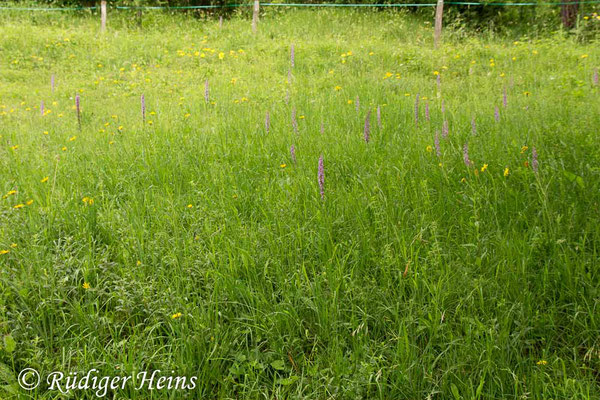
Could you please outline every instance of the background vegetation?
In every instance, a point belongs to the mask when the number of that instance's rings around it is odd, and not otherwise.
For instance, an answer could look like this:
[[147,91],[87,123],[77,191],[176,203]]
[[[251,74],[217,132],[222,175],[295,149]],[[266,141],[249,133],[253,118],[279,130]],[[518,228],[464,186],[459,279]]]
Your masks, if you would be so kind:
[[[469,5],[447,4],[445,8],[445,24],[472,30],[491,29],[499,32],[523,28],[528,31],[554,31],[558,29],[565,29],[573,31],[581,37],[583,32],[586,36],[597,36],[599,27],[585,23],[591,16],[600,12],[600,5],[587,2],[575,2],[570,6],[549,6],[547,0],[533,0],[540,6],[511,6],[512,3],[523,3],[515,0],[501,1],[482,1],[483,6]],[[239,12],[247,15],[251,10],[252,0],[107,0],[113,6],[129,6],[138,7],[151,6],[174,7],[170,10],[199,17],[209,14],[229,15],[233,12]],[[59,7],[66,6],[94,6],[100,3],[96,0],[16,0],[16,3],[24,5],[47,5]],[[304,0],[283,0],[276,3],[312,4],[329,3],[344,5],[354,2],[343,0],[320,1]],[[431,7],[407,7],[406,11],[424,18],[431,14]],[[216,9],[192,10],[176,9],[176,7],[199,6],[218,5],[224,7]],[[389,0],[364,0],[360,4],[378,4],[403,3],[403,1]],[[432,0],[420,0],[418,1],[404,1],[404,3],[436,3]],[[572,16],[567,18],[561,14],[568,9]],[[378,11],[385,11],[387,7],[377,7]],[[277,10],[286,9],[277,6]],[[594,32],[588,32],[592,27]]]

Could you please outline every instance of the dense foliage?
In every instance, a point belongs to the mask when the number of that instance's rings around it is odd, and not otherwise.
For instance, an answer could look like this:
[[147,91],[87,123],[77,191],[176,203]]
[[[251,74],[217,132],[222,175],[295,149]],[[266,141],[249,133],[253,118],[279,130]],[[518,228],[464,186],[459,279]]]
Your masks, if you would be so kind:
[[[537,29],[541,27],[554,29],[561,24],[565,25],[564,14],[567,6],[547,6],[548,0],[532,0],[540,6],[510,6],[511,3],[519,3],[519,0],[493,1],[483,0],[484,6],[448,4],[445,11],[445,23],[456,25],[461,24],[470,28],[488,28],[501,29],[517,25],[532,26]],[[149,6],[178,7],[216,5],[224,6],[222,10],[216,9],[193,12],[197,16],[203,13],[230,13],[242,4],[244,13],[249,11],[252,0],[108,0],[109,4],[124,6]],[[323,3],[344,4],[356,3],[367,4],[384,4],[415,3],[434,4],[436,0],[364,0],[359,2],[343,0],[281,0],[276,3],[315,4]],[[566,25],[569,28],[583,29],[582,24],[577,24],[578,21],[584,22],[584,18],[600,11],[600,7],[596,4],[589,4],[584,2],[570,7],[570,20]],[[56,6],[77,6],[88,7],[97,5],[98,0],[13,0],[15,2]],[[431,13],[431,7],[406,7],[411,13]],[[376,7],[381,10],[388,7]],[[509,4],[500,6],[496,4]]]

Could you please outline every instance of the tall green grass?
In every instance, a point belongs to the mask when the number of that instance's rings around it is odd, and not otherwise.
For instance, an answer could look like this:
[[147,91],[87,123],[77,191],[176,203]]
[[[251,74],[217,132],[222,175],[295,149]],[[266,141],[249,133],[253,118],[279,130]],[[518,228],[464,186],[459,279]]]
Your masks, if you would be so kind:
[[[42,384],[35,392],[20,391],[14,379],[23,368],[70,372],[96,368],[108,376],[160,369],[199,378],[193,392],[127,390],[109,394],[107,398],[166,399],[194,398],[413,399],[592,399],[600,397],[599,286],[599,163],[600,89],[593,85],[594,69],[600,66],[598,42],[582,44],[561,36],[529,38],[464,34],[447,29],[443,49],[433,51],[431,23],[402,13],[353,11],[297,11],[272,15],[268,9],[255,36],[247,19],[236,17],[223,22],[146,12],[141,30],[127,12],[110,14],[108,32],[101,36],[95,15],[0,13],[0,195],[0,251],[0,311],[2,398],[61,398]],[[324,155],[325,199],[321,201],[317,178],[318,158]],[[434,138],[447,119],[450,136],[440,140],[442,156],[435,155]],[[76,93],[81,97],[82,126],[80,131],[73,103]],[[364,120],[371,109],[370,143],[363,141]],[[292,43],[296,54],[291,82],[287,82]],[[463,164],[463,144],[468,143],[472,167]],[[539,172],[531,170],[533,147],[539,154]],[[415,95],[420,94],[419,123],[414,122]],[[290,113],[296,108],[299,134],[293,132]],[[78,391],[71,398],[95,398],[93,391]],[[147,105],[145,125],[139,108],[142,93]],[[265,112],[271,112],[271,132],[265,133]],[[209,79],[210,103],[204,100],[204,80]],[[381,106],[382,127],[378,127],[374,111]],[[291,161],[289,146],[296,146],[297,163]],[[430,122],[425,119],[425,102],[430,104]],[[441,75],[441,92],[437,89],[435,72]],[[471,133],[471,119],[476,119],[477,135]],[[501,105],[506,87],[508,107]],[[47,115],[39,115],[43,99]],[[54,73],[57,89],[49,88]]]

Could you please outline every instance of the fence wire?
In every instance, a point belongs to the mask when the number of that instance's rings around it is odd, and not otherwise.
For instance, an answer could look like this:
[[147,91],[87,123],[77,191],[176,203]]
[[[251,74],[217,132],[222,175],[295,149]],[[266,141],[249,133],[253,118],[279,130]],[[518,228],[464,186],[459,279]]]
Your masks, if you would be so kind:
[[[428,7],[436,6],[438,3],[403,3],[371,4],[349,3],[345,4],[325,3],[260,3],[260,7],[308,7],[312,8],[325,7],[384,8]],[[555,6],[581,4],[600,4],[600,0],[586,0],[588,1],[570,2],[518,2],[513,3],[499,2],[470,2],[452,1],[444,2],[444,5],[485,6]],[[183,10],[228,8],[247,7],[251,7],[253,4],[246,3],[242,4],[208,5],[184,6],[120,6],[108,7],[109,9],[124,10]],[[88,6],[86,7],[0,7],[0,11],[70,11],[93,10],[99,9],[99,6]]]

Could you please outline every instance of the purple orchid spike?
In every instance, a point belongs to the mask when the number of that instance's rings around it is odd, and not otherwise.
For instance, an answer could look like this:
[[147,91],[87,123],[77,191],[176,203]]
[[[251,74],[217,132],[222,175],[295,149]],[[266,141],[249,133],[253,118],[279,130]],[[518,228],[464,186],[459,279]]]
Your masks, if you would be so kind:
[[598,86],[599,84],[599,72],[597,67],[594,72],[593,78],[593,82],[595,86]]
[[53,73],[51,76],[51,91],[54,92],[55,88],[55,76]]
[[268,110],[267,110],[265,118],[265,130],[267,134],[269,133],[270,129],[270,114]]
[[434,143],[435,148],[437,157],[441,157],[441,150],[439,136],[439,131],[436,130],[435,134]]
[[292,110],[292,118],[291,116],[292,122],[292,126],[295,134],[296,133],[297,135],[298,131],[298,124],[296,118],[296,110],[294,107]]
[[145,123],[146,111],[145,97],[142,93],[140,98],[141,104],[141,111],[143,123]]
[[438,92],[441,92],[441,76],[439,73],[436,77],[436,80]]
[[425,105],[425,117],[427,121],[430,121],[430,117],[429,102],[427,101]]
[[295,146],[293,145],[291,145],[290,150],[291,158],[294,164],[295,162],[296,164],[296,157]]
[[445,140],[448,137],[449,133],[449,125],[447,120],[444,120],[443,123],[442,132],[442,136]]
[[289,90],[286,90],[286,97],[285,101],[286,105],[289,104],[290,98],[290,94]]
[[444,99],[442,99],[441,104],[441,110],[442,114],[445,114],[446,109],[445,107],[445,103]]
[[293,43],[291,46],[290,55],[291,67],[294,68],[295,66],[295,47]]
[[503,92],[503,107],[506,108],[507,106],[507,92],[506,87],[504,87]]
[[370,139],[370,120],[371,110],[369,110],[366,117],[364,125],[364,139],[366,143],[368,143]]
[[79,128],[81,131],[81,115],[80,102],[80,98],[79,94],[76,94],[75,99],[76,111],[78,122]]
[[474,137],[477,133],[477,130],[475,117],[472,117],[471,123],[472,131],[472,135],[474,135]]
[[539,166],[538,161],[538,155],[537,151],[535,147],[532,147],[532,161],[531,165],[534,172],[537,173],[538,171]]
[[210,93],[209,82],[207,78],[205,81],[205,87],[204,94],[205,102],[208,103],[210,99]]
[[40,104],[40,110],[41,116],[44,116],[44,110],[45,112],[44,105],[44,101],[42,100]]
[[415,122],[415,125],[418,126],[419,107],[419,94],[418,92],[415,98],[414,113]]
[[471,166],[473,164],[471,160],[469,159],[468,148],[468,143],[465,143],[463,149],[463,156],[464,162],[467,167]]
[[496,122],[499,122],[500,120],[500,116],[499,109],[496,105],[495,107],[494,116]]
[[355,103],[355,109],[357,113],[360,111],[360,101],[359,96],[356,96]]
[[293,75],[292,77],[291,69],[288,69],[287,79],[287,83],[290,84],[292,83]]
[[321,199],[324,200],[324,181],[325,177],[324,172],[324,166],[323,155],[321,155],[319,159],[318,166],[318,182],[320,191]]
[[379,105],[377,108],[376,114],[377,118],[377,122],[379,129],[382,129],[381,114],[381,108]]

